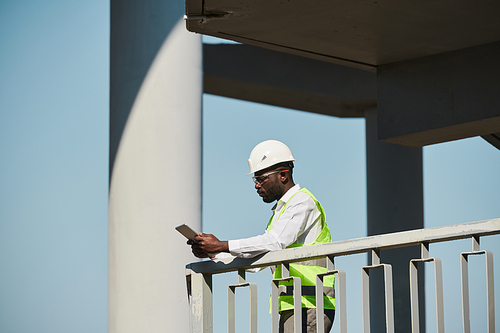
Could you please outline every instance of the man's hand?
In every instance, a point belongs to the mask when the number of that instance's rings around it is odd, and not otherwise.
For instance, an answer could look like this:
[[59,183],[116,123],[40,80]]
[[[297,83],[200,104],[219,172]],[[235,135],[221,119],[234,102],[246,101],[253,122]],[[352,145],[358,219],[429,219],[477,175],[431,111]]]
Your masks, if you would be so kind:
[[214,235],[210,234],[199,233],[199,235],[195,237],[195,241],[191,240],[188,240],[187,244],[191,245],[193,254],[199,258],[208,258],[207,253],[229,252],[228,243],[227,241],[221,241],[216,237]]

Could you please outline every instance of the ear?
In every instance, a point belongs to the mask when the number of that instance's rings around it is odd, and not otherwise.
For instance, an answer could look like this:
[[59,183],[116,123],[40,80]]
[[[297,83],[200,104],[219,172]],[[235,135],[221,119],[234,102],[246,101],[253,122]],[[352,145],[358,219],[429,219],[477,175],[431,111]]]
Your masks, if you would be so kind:
[[288,183],[289,179],[289,173],[287,171],[283,171],[279,173],[279,178],[282,184],[284,184]]

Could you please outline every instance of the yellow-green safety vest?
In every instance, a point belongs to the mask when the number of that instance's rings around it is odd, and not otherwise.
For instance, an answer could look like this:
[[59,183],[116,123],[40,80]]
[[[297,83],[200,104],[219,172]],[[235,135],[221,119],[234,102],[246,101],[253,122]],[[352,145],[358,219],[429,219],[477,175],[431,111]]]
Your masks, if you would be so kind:
[[[316,274],[326,272],[326,259],[318,259],[289,264],[290,276],[301,277],[302,300],[302,308],[316,308],[315,291]],[[313,243],[307,244],[290,244],[287,248],[299,247],[331,242],[331,235],[326,220],[326,216],[323,208],[319,202],[310,191],[303,187],[287,201],[279,213],[278,218],[284,213],[289,202],[296,194],[301,192],[307,194],[312,198],[320,212],[320,217],[321,231]],[[279,284],[281,292],[279,298],[279,311],[293,309],[293,281],[281,281]],[[334,285],[335,275],[329,275],[324,278],[324,289],[325,293],[324,300],[324,309],[335,309]],[[273,278],[278,279],[282,277],[281,270],[281,265],[278,265],[273,273]],[[266,231],[268,232],[272,229],[272,225],[275,212],[270,220]]]

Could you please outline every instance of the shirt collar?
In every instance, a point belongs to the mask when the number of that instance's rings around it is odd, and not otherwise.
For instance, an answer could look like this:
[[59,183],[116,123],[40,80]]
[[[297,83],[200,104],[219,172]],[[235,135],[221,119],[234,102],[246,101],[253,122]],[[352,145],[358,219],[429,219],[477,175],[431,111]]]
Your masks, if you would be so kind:
[[296,184],[285,193],[277,202],[273,207],[272,210],[276,210],[279,206],[279,209],[295,194],[301,189],[299,184]]

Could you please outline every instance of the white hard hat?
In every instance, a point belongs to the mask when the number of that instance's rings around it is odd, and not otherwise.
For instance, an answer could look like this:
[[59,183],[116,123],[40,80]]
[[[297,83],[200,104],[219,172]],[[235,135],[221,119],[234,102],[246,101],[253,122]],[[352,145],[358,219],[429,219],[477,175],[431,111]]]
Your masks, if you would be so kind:
[[295,161],[291,151],[285,144],[279,141],[273,140],[268,140],[260,143],[254,147],[252,151],[248,160],[248,164],[250,169],[250,174],[257,172],[279,163]]

